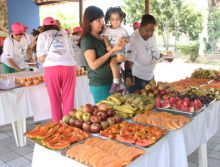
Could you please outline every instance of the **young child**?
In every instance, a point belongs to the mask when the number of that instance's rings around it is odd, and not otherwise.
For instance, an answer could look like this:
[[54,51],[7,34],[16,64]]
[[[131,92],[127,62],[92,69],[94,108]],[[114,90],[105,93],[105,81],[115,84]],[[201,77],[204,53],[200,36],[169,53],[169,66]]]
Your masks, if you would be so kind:
[[[126,43],[128,35],[128,33],[125,28],[124,29],[121,25],[122,21],[126,22],[125,21],[126,14],[124,13],[120,7],[110,7],[107,11],[105,15],[105,22],[107,25],[110,21],[110,26],[105,29],[103,33],[104,34],[103,37],[106,47],[107,51],[111,50],[112,47],[116,44],[120,42],[124,44]],[[118,68],[118,63],[124,61],[124,50],[117,52],[116,54],[112,56],[110,63],[110,67],[112,71],[113,77],[113,83],[111,87],[110,92],[111,93],[117,92],[120,84],[121,83],[119,67]]]

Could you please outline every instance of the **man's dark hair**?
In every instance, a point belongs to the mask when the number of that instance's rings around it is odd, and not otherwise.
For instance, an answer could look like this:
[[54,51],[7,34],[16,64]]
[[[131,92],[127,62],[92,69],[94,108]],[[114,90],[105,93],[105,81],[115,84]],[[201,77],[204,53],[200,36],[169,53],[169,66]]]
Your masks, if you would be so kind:
[[142,16],[141,25],[142,26],[144,26],[148,24],[152,24],[156,25],[156,19],[154,18],[155,17],[149,14],[146,14]]
[[44,32],[50,30],[55,30],[59,31],[60,29],[55,25],[45,25],[43,26],[44,30],[43,29]]

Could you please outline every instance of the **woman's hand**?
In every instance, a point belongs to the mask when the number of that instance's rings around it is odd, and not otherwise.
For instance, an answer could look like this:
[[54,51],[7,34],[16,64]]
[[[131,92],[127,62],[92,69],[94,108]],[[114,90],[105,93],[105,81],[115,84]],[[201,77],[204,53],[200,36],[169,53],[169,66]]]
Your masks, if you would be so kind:
[[113,52],[116,52],[122,50],[125,46],[125,44],[121,42],[117,43],[112,49]]

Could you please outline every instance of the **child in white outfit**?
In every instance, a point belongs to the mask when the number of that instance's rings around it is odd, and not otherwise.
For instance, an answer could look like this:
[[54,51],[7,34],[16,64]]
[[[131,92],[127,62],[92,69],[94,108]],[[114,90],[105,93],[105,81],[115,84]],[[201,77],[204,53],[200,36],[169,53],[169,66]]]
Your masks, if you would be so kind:
[[[126,22],[125,21],[126,14],[122,11],[120,7],[110,7],[107,11],[105,15],[105,19],[106,25],[109,21],[110,22],[110,26],[105,29],[103,33],[104,34],[103,36],[107,51],[110,51],[113,46],[119,42],[126,43],[128,36],[129,36],[127,31],[126,30],[126,29],[121,26],[122,21]],[[121,50],[111,57],[110,66],[113,76],[113,83],[110,90],[110,93],[113,93],[118,91],[119,85],[121,81],[120,77],[120,73],[118,65],[118,63],[124,61],[124,50]]]

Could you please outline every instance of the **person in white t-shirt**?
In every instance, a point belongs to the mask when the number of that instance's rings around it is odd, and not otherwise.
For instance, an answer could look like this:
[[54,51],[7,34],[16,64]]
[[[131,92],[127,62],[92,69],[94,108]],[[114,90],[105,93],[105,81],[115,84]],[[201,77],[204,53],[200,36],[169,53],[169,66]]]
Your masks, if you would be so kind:
[[24,69],[28,67],[25,62],[25,58],[28,57],[30,61],[32,57],[28,53],[30,42],[31,41],[27,40],[24,34],[25,32],[24,27],[21,23],[17,22],[15,23],[13,23],[11,28],[12,32],[9,36],[5,39],[3,47],[3,52],[1,56],[2,68],[3,73],[10,73],[22,71]]
[[44,75],[46,84],[49,96],[51,106],[52,114],[52,121],[57,122],[61,120],[63,116],[68,114],[70,110],[74,108],[74,98],[76,79],[76,64],[73,58],[73,54],[70,40],[67,33],[65,33],[58,28],[55,21],[52,17],[48,17],[43,20],[44,32],[40,33],[37,40],[37,56],[42,63],[43,61]]
[[133,32],[130,38],[130,43],[127,45],[126,50],[126,57],[127,61],[125,61],[125,78],[126,84],[128,88],[129,93],[133,93],[137,90],[142,90],[145,86],[154,76],[153,72],[155,67],[158,62],[159,59],[163,56],[160,52],[157,47],[156,40],[154,33],[156,25],[156,21],[154,17],[152,15],[146,14],[147,15],[143,15],[141,22],[141,26]]
[[[103,32],[103,37],[106,47],[107,51],[110,51],[117,43],[122,42],[126,42],[127,39],[129,35],[128,34],[127,30],[123,27],[121,25],[122,22],[125,21],[126,14],[124,13],[120,7],[110,7],[107,11],[105,15],[105,22],[107,25],[109,21],[110,22],[110,26],[106,28]],[[116,53],[111,57],[110,66],[112,71],[113,77],[113,82],[110,91],[110,93],[114,93],[118,91],[119,86],[121,82],[120,75],[119,66],[118,68],[118,63],[124,61],[124,50],[121,50]]]
[[77,65],[81,66],[85,66],[85,59],[82,52],[80,48],[80,34],[82,30],[81,31],[81,27],[74,27],[72,37],[71,35],[72,47],[74,54],[74,58],[77,64]]

